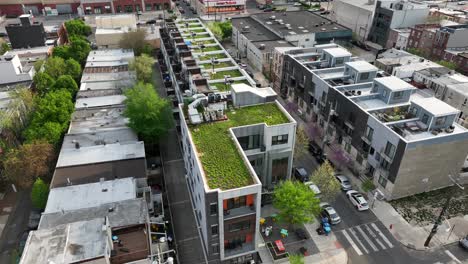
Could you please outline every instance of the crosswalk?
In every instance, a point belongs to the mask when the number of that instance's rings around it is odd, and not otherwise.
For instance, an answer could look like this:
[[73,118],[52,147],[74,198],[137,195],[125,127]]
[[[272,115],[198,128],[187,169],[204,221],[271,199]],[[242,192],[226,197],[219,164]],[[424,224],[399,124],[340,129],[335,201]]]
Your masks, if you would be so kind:
[[342,233],[347,242],[348,242],[358,255],[369,254],[383,250],[391,249],[395,246],[393,244],[375,223],[368,223],[362,225],[356,226],[338,231],[338,233]]

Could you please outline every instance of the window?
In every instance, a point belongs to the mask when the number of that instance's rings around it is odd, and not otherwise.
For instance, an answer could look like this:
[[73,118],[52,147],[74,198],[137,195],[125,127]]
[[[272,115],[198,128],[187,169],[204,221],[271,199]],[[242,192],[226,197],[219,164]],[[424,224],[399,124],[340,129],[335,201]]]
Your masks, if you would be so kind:
[[423,114],[421,121],[425,124],[427,125],[429,118],[430,117],[426,114]]
[[378,182],[381,186],[385,188],[388,181],[388,180],[381,175],[380,174],[378,181]]
[[440,126],[445,124],[446,120],[447,117],[438,117],[436,120],[435,124],[436,126]]
[[213,244],[212,246],[211,244],[211,249],[213,254],[219,254],[219,244]]
[[154,9],[155,10],[161,10],[161,5],[159,4],[155,4],[153,5]]
[[141,9],[139,5],[135,5],[135,9],[137,12],[141,11]]
[[210,215],[217,215],[218,209],[218,204],[216,203],[211,203],[210,206]]
[[344,147],[346,152],[349,153],[351,152],[351,144],[350,144],[347,142],[345,142],[345,146]]
[[393,95],[393,99],[401,99],[403,96],[403,91],[397,91],[399,92],[394,92]]
[[373,128],[372,128],[368,126],[367,126],[365,134],[365,137],[370,141],[372,141],[374,131]]
[[215,225],[211,225],[211,232],[212,236],[217,236],[218,234],[218,226],[216,223]]
[[272,183],[275,183],[286,179],[288,172],[288,165],[289,161],[288,156],[284,158],[276,159],[272,160],[272,166],[271,171],[272,179]]
[[288,142],[288,134],[283,134],[285,135],[273,136],[272,139],[272,145],[276,145],[285,144]]
[[129,5],[126,5],[125,8],[125,12],[129,13],[133,12],[133,6]]
[[116,12],[119,13],[123,12],[122,11],[122,9],[120,5],[119,4],[116,8]]
[[385,148],[385,151],[384,152],[387,157],[392,158],[393,158],[395,153],[395,149],[396,149],[394,145],[389,142],[387,142],[387,144]]
[[384,89],[383,92],[383,97],[386,98],[387,96],[387,90]]
[[151,11],[152,9],[152,8],[151,4],[146,4],[145,7],[145,11]]
[[227,200],[227,208],[228,210],[242,207],[246,206],[246,196],[242,196],[233,198]]
[[239,137],[238,140],[242,148],[245,150],[260,148],[260,135],[251,135],[249,136]]
[[335,65],[342,65],[344,61],[344,58],[336,58],[335,61]]
[[246,221],[239,222],[231,224],[230,224],[228,228],[229,232],[234,232],[244,230],[250,229],[250,221],[248,220]]
[[372,147],[370,147],[369,153],[370,155],[374,155],[375,151],[376,150]]
[[360,80],[367,80],[369,77],[369,72],[365,72],[367,73],[361,73],[360,76]]

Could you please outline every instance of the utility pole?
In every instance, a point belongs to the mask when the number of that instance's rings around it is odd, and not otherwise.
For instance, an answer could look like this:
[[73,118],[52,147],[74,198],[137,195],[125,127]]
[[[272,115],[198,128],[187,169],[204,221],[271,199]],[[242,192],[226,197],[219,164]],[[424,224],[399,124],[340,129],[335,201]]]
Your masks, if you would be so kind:
[[[449,195],[435,223],[424,244],[425,247],[428,247],[432,238],[437,232],[438,226],[441,224],[442,220],[442,219],[450,204],[450,202],[453,196],[453,192],[449,192]],[[450,174],[448,176],[453,183],[462,190],[464,190],[464,187],[460,185],[455,181]]]

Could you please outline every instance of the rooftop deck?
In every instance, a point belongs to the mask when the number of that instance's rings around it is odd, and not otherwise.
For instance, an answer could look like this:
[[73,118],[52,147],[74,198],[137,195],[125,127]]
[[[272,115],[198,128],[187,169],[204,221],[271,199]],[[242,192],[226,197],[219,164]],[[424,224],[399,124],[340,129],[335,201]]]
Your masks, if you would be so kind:
[[253,180],[229,132],[230,128],[264,123],[269,126],[271,126],[290,122],[286,115],[285,116],[275,103],[270,103],[266,104],[245,107],[226,112],[227,120],[190,126],[193,141],[197,149],[199,158],[202,164],[208,186],[212,189],[220,188],[224,190],[242,187],[253,183]]

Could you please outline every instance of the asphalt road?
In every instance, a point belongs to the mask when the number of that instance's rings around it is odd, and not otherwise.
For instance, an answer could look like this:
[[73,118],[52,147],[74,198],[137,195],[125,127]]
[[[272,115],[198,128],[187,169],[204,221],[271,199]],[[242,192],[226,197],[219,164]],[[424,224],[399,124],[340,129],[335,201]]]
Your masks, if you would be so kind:
[[198,17],[198,14],[194,14],[190,9],[190,5],[184,1],[183,0],[179,0],[175,3],[179,3],[179,6],[177,6],[180,10],[180,8],[184,10],[184,13],[182,15],[183,17],[188,18],[193,18]]

